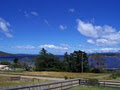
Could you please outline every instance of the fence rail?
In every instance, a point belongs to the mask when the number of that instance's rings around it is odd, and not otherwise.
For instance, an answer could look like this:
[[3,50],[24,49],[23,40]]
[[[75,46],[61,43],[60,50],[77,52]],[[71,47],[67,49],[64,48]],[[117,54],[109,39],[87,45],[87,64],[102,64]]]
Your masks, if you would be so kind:
[[67,89],[80,85],[80,79],[71,79],[69,80],[60,81],[52,82],[45,83],[30,85],[18,86],[14,87],[0,88],[0,90],[46,90],[57,89],[62,90]]
[[[31,85],[18,86],[14,87],[0,88],[0,90],[57,90],[55,89],[59,90],[63,90],[72,88],[76,86],[83,85],[88,85],[89,86],[88,80],[76,79],[71,79],[62,81],[51,82],[43,83]],[[107,87],[116,87],[120,88],[120,82],[116,81],[99,81],[98,86]]]
[[116,87],[120,88],[120,81],[99,81],[99,86],[110,87]]

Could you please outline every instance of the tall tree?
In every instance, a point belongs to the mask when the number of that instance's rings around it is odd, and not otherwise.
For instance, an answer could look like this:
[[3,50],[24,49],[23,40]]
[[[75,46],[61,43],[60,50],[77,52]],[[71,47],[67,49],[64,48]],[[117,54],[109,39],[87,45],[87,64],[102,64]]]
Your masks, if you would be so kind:
[[66,54],[68,53],[65,53],[64,58],[65,62],[66,61],[69,68],[69,71],[76,72],[81,72],[82,70],[82,61],[83,63],[83,71],[85,72],[89,69],[88,62],[88,57],[86,53],[79,50],[80,51],[75,51],[69,55]]
[[69,63],[70,59],[69,61],[69,56],[67,52],[64,54],[64,57],[62,61],[62,69],[65,71],[71,71],[69,67],[71,67],[69,65],[70,61]]
[[20,66],[19,59],[17,58],[16,57],[13,61],[13,65],[14,69],[17,68],[21,67]]
[[58,58],[52,54],[51,53],[47,53],[47,51],[43,48],[40,52],[39,56],[38,56],[34,59],[35,63],[35,70],[39,71],[46,70],[53,70],[51,71],[55,70],[56,71],[61,69],[62,67],[61,63],[59,59],[60,58]]

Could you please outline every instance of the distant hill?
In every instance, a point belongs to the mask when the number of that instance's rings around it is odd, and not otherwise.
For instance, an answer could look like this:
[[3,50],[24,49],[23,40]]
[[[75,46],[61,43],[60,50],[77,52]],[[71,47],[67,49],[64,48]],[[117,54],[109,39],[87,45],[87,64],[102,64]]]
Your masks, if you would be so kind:
[[[105,53],[98,53],[101,54],[103,56],[120,56],[120,53],[116,52],[112,53],[113,52],[107,52]],[[92,54],[87,54],[90,56]],[[94,54],[96,54],[95,52]]]
[[[1,51],[0,52],[0,57],[16,57],[23,56],[21,57],[28,56],[37,56],[39,54],[13,54]],[[107,52],[109,53],[100,53],[101,55],[106,56],[120,56],[120,53],[111,53]],[[64,55],[54,55],[60,58],[61,59],[63,59]],[[90,56],[92,54],[87,54]]]
[[1,57],[12,56],[13,54],[8,53],[0,51],[0,55]]
[[0,52],[0,57],[12,57],[16,56],[14,57],[23,56],[38,56],[35,54],[12,54],[1,51]]

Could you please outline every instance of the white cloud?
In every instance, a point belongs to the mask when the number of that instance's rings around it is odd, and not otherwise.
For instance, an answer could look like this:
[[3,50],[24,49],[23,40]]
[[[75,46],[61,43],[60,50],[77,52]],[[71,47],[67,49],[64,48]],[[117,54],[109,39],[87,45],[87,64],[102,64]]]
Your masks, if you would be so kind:
[[40,45],[39,48],[52,49],[56,49],[63,50],[67,50],[69,48],[65,47],[58,46],[52,45]]
[[118,44],[118,42],[117,41],[113,41],[105,39],[97,39],[96,41],[96,45],[99,46],[113,46]]
[[40,15],[35,11],[30,12],[32,15],[36,16]]
[[69,48],[71,47],[67,44],[61,44],[59,45],[65,47]]
[[119,52],[120,48],[102,48],[98,49],[86,49],[85,51],[88,53],[103,53],[112,52],[110,53],[115,52]]
[[94,23],[95,21],[95,19],[93,17],[91,20],[91,23]]
[[9,38],[13,37],[13,36],[10,32],[10,26],[9,22],[6,21],[2,18],[0,18],[0,32],[3,33]]
[[31,45],[27,45],[23,46],[15,46],[11,48],[23,49],[34,49],[35,47]]
[[112,32],[112,33],[104,35],[101,37],[112,41],[116,40],[114,41],[120,40],[120,32]]
[[95,44],[95,43],[92,39],[88,39],[87,42],[91,44]]
[[63,30],[67,29],[67,26],[60,25],[59,27],[62,31]]
[[68,11],[73,13],[74,11],[75,13],[75,9],[74,8],[70,8]]
[[31,16],[39,16],[39,15],[36,11],[32,11],[30,12],[24,11],[25,18],[26,16],[27,18]]
[[49,22],[46,20],[44,20],[44,23],[48,25],[49,25]]
[[95,27],[91,24],[90,23],[86,23],[82,21],[79,19],[77,20],[78,24],[77,28],[78,30],[81,34],[86,36],[95,38],[98,37],[96,28],[100,28],[99,27]]
[[105,46],[103,47],[108,46],[112,46],[120,44],[120,31],[118,31],[114,28],[108,25],[100,26],[96,26],[91,23],[86,22],[82,21],[79,19],[77,20],[78,24],[77,28],[79,32],[83,35],[87,37],[93,38],[95,40],[90,39],[92,40],[87,40],[88,43],[94,44],[98,46]]
[[29,17],[30,15],[25,11],[24,13],[25,17]]

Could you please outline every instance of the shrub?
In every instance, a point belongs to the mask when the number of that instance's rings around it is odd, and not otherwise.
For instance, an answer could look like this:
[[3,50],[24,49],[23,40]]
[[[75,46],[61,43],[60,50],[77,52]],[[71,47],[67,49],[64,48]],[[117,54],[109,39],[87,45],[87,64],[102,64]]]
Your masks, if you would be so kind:
[[98,79],[89,79],[87,83],[88,85],[95,86],[99,84],[99,83]]
[[110,77],[113,79],[119,78],[120,77],[120,73],[113,73],[113,75],[112,73]]
[[64,76],[65,80],[69,78],[66,76]]

